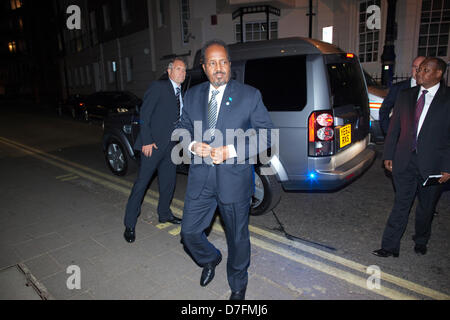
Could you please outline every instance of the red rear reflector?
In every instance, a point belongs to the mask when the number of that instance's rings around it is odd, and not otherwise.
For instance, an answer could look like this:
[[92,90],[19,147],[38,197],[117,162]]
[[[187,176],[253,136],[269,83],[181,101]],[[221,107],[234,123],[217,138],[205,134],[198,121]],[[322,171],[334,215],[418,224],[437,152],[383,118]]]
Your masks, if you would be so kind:
[[355,176],[355,173],[353,173],[345,177],[346,180],[349,180]]
[[347,53],[346,57],[349,58],[354,58],[354,54],[352,53]]

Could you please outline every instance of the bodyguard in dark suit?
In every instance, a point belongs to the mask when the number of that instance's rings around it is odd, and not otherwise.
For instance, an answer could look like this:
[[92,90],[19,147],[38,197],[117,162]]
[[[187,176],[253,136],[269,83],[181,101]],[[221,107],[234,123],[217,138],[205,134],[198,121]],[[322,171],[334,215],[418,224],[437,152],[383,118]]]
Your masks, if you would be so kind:
[[392,86],[389,91],[386,97],[383,101],[382,105],[379,111],[379,115],[380,125],[383,132],[386,135],[388,131],[390,119],[390,114],[395,104],[398,93],[403,90],[416,86],[416,76],[417,70],[422,62],[424,61],[425,57],[421,56],[417,56],[412,63],[411,78],[397,83]]
[[[385,142],[384,155],[384,164],[387,170],[392,172],[396,190],[394,206],[387,222],[382,239],[382,248],[373,252],[376,256],[385,257],[393,256],[398,257],[400,249],[400,241],[407,225],[410,209],[417,194],[418,201],[415,219],[414,251],[418,254],[423,255],[427,253],[427,246],[431,233],[431,227],[435,205],[441,191],[442,184],[450,180],[450,89],[440,82],[446,70],[446,63],[438,58],[426,58],[419,67],[417,75],[417,86],[400,92],[394,109],[393,116]],[[443,174],[438,185],[422,187],[423,183],[428,176]]]
[[174,144],[171,140],[171,135],[179,120],[182,106],[181,87],[186,75],[186,66],[183,60],[177,58],[169,63],[168,70],[169,80],[153,81],[146,93],[140,112],[140,131],[134,148],[141,151],[139,172],[128,201],[124,221],[126,229],[124,235],[127,242],[133,242],[135,238],[135,226],[141,209],[141,205],[151,179],[155,171],[158,170],[159,190],[159,199],[157,211],[159,216],[159,222],[169,222],[180,225],[181,220],[173,215],[170,208],[176,182],[176,166],[171,160],[171,152]]
[[[230,79],[230,63],[227,46],[220,39],[206,43],[203,49],[203,68],[210,82],[203,83],[188,90],[181,120],[181,128],[187,129],[194,141],[190,144],[189,149],[195,156],[194,163],[190,165],[181,232],[183,244],[198,265],[203,267],[200,283],[204,287],[213,279],[216,267],[222,259],[222,255],[206,237],[205,231],[210,225],[217,207],[219,208],[225,227],[228,249],[227,276],[232,293],[230,300],[244,300],[248,279],[248,269],[250,262],[250,245],[248,224],[251,200],[254,190],[254,168],[248,159],[253,155],[247,142],[242,150],[235,139],[225,146],[225,140],[218,137],[226,137],[226,130],[255,130],[255,135],[261,138],[263,129],[271,129],[273,125],[258,90]],[[259,152],[268,148],[269,138],[259,146]],[[197,136],[194,127],[201,123],[202,129]],[[239,153],[245,148],[245,156]],[[198,142],[198,135],[203,140]]]

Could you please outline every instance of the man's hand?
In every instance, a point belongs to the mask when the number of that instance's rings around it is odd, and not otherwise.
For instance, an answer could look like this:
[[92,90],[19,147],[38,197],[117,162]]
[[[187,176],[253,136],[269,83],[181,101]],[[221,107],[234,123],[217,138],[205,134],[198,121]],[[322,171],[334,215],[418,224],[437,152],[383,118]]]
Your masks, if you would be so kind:
[[204,158],[210,156],[211,150],[212,149],[211,146],[205,143],[197,142],[192,146],[192,150],[196,155]]
[[212,149],[211,153],[211,157],[213,161],[214,164],[220,164],[224,162],[229,157],[229,153],[228,146],[223,146],[221,147]]
[[384,160],[384,165],[387,170],[391,172],[392,172],[392,167],[393,161],[391,160]]
[[445,183],[450,180],[450,173],[442,172],[441,171],[442,176],[439,181],[440,184]]
[[158,149],[158,148],[155,143],[154,143],[150,145],[146,145],[142,147],[142,152],[146,157],[150,157],[152,156],[153,148]]

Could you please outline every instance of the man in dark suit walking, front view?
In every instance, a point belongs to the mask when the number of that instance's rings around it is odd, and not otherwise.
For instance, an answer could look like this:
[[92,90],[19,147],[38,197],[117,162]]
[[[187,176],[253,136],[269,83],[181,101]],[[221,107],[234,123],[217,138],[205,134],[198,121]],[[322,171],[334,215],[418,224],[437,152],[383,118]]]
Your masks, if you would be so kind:
[[181,95],[181,84],[185,81],[186,71],[186,64],[181,58],[175,58],[169,63],[167,71],[170,79],[154,81],[146,92],[140,112],[140,131],[134,148],[141,151],[139,172],[128,200],[124,221],[125,227],[124,237],[127,242],[134,242],[136,237],[135,228],[140,211],[142,202],[153,174],[157,169],[159,184],[159,199],[157,211],[159,216],[159,223],[170,222],[174,224],[180,224],[182,220],[173,215],[170,208],[176,182],[176,166],[171,159],[171,152],[174,144],[171,140],[172,133],[179,121],[182,110],[183,102]]
[[[209,80],[188,90],[181,120],[181,128],[186,129],[194,140],[189,146],[189,150],[196,155],[194,163],[190,165],[181,232],[183,244],[198,265],[203,267],[200,282],[200,286],[206,286],[214,277],[216,268],[223,256],[206,237],[205,231],[210,225],[218,206],[224,223],[228,249],[227,275],[231,293],[230,300],[244,300],[249,276],[247,270],[250,264],[249,213],[252,196],[254,192],[254,167],[248,159],[267,149],[270,140],[263,132],[268,133],[273,126],[267,110],[263,103],[260,92],[254,88],[230,79],[231,73],[231,64],[226,44],[219,40],[212,40],[202,48],[203,68]],[[225,137],[227,130],[253,132],[260,143],[256,151],[247,142],[238,146],[238,139],[225,143],[220,137]],[[200,124],[202,130],[199,132],[194,129]],[[239,154],[245,149],[245,155]],[[202,142],[196,140],[199,136]]]
[[[387,170],[392,172],[396,190],[394,206],[387,222],[383,235],[381,249],[372,252],[379,257],[398,257],[400,249],[400,241],[406,228],[411,207],[417,194],[418,200],[415,219],[414,251],[419,255],[425,255],[427,251],[427,246],[431,233],[431,228],[434,210],[437,201],[443,184],[450,180],[450,89],[441,82],[443,76],[446,70],[446,63],[438,58],[426,58],[420,66],[417,75],[417,86],[400,92],[394,108],[394,112],[385,142],[384,153],[384,164]],[[428,176],[442,174],[438,184],[424,187],[423,183]]]

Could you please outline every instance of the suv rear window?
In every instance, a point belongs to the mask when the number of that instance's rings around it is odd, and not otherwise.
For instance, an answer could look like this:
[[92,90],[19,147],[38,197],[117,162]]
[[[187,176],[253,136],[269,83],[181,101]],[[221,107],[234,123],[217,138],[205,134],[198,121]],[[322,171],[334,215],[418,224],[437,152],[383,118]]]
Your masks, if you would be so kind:
[[284,56],[286,57],[267,58],[251,60],[247,61],[245,69],[245,83],[254,87],[260,90],[262,95],[263,101],[269,111],[301,111],[305,107],[307,100],[306,69],[306,56]]
[[333,99],[334,103],[334,107],[337,107],[345,105],[353,105],[363,107],[363,108],[367,106],[367,94],[360,66],[356,59],[344,59],[337,56],[334,59],[329,56],[327,59],[327,66]]

